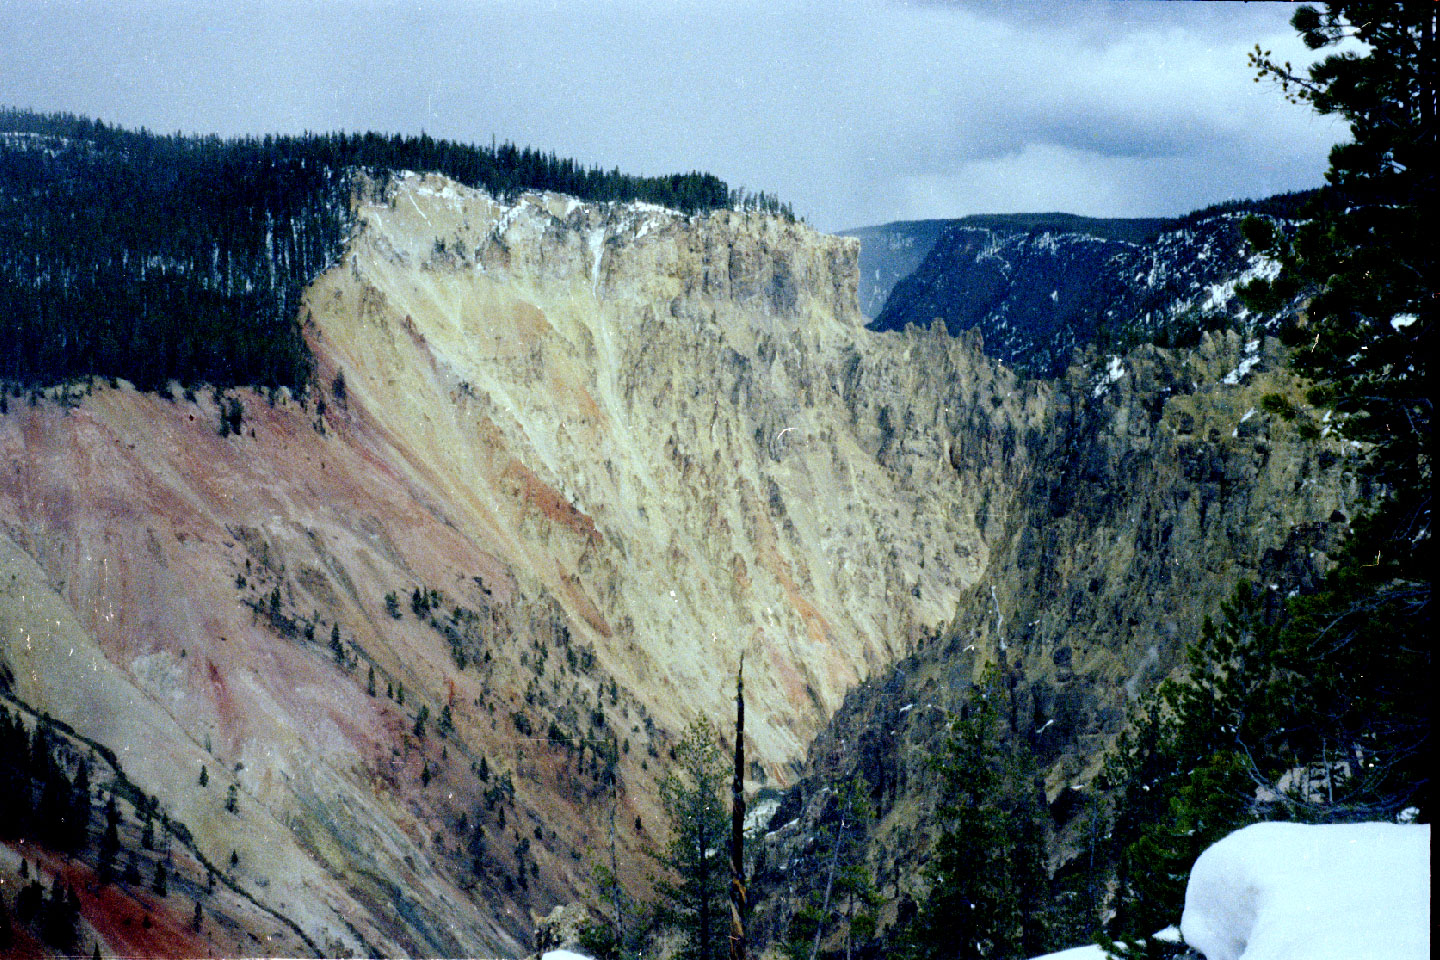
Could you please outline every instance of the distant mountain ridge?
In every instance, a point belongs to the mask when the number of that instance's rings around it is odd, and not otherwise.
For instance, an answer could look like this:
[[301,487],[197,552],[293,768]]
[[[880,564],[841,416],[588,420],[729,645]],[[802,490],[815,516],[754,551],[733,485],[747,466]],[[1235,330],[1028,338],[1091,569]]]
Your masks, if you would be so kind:
[[1065,213],[976,214],[956,219],[932,219],[895,222],[843,231],[839,235],[855,237],[861,241],[859,295],[861,312],[872,320],[879,316],[890,293],[897,283],[916,272],[946,230],[970,227],[1006,234],[1035,232],[1074,233],[1106,239],[1142,242],[1151,238],[1173,221],[1160,218],[1113,219],[1087,217]]
[[952,336],[974,328],[982,334],[986,353],[1028,376],[1058,377],[1077,348],[1146,342],[1193,343],[1203,329],[1223,329],[1247,317],[1235,295],[1237,286],[1267,270],[1265,262],[1249,253],[1238,229],[1241,218],[1254,212],[1286,223],[1296,218],[1308,193],[1221,204],[1174,219],[1097,219],[1064,214],[981,215],[948,222],[927,221],[936,238],[920,264],[905,276],[895,276],[905,265],[886,247],[886,239],[910,235],[901,223],[861,233],[862,312],[874,307],[882,277],[894,277],[883,304],[873,315],[871,330],[899,330],[912,323],[926,327],[939,320]]

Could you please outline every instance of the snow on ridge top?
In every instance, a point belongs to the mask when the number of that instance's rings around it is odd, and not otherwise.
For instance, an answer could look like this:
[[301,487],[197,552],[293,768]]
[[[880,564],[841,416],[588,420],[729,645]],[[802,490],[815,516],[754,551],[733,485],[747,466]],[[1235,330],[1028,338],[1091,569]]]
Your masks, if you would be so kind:
[[1336,825],[1261,823],[1234,832],[1204,851],[1194,864],[1187,887],[1181,927],[1185,940],[1208,960],[1429,960],[1430,825],[1371,823]]
[[[682,219],[686,215],[675,209],[644,200],[613,201],[587,200],[566,193],[534,189],[524,190],[510,200],[481,186],[469,187],[442,173],[401,169],[391,171],[392,178],[420,197],[458,201],[467,193],[486,198],[500,210],[502,218],[525,207],[543,211],[558,220],[564,220],[577,210],[588,208],[603,214],[628,216],[636,224],[648,224],[653,230],[657,225],[656,218]],[[505,225],[514,221],[512,215]]]

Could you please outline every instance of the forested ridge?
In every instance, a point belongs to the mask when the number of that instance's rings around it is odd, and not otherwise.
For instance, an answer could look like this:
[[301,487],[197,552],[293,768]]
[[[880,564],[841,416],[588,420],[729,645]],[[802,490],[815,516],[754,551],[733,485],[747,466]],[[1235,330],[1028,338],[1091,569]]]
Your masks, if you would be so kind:
[[223,138],[129,130],[78,116],[0,109],[0,329],[11,348],[0,354],[0,379],[15,388],[33,388],[88,376],[124,377],[146,390],[169,383],[305,388],[312,365],[297,317],[300,292],[338,254],[349,229],[351,169],[435,171],[503,197],[527,190],[551,190],[593,201],[646,201],[692,213],[740,204],[793,218],[791,209],[764,193],[747,194],[704,172],[640,178],[508,143],[486,148],[433,138],[369,133]]

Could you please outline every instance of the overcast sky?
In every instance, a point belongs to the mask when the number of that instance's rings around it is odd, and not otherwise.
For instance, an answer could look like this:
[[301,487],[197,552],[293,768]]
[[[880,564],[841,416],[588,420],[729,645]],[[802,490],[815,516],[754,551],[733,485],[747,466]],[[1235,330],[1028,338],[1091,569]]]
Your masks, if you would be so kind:
[[1062,211],[1099,216],[1173,215],[1216,201],[1317,186],[1342,126],[1285,102],[1276,87],[1254,83],[1245,55],[1256,43],[1298,63],[1309,57],[1288,26],[1291,3],[1121,2],[845,2],[686,0],[420,2],[198,2],[5,0],[0,6],[0,105],[76,112],[124,125],[223,134],[344,130],[416,132],[483,143],[499,138],[639,174],[704,169],[736,185],[777,193],[812,223],[827,231],[888,221],[987,212]]

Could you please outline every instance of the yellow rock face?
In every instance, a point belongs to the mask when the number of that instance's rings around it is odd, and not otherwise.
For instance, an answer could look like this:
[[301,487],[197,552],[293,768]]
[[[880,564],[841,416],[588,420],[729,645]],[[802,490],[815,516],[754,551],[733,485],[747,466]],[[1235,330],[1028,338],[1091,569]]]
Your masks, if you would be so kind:
[[359,208],[360,232],[344,261],[314,286],[308,301],[327,377],[343,369],[351,404],[395,451],[392,461],[443,505],[447,521],[494,552],[518,577],[544,585],[623,687],[635,690],[669,727],[702,712],[723,715],[728,681],[743,649],[753,666],[755,752],[776,778],[851,684],[950,616],[955,598],[984,565],[985,545],[947,455],[953,423],[981,397],[1004,417],[1022,422],[1028,413],[1013,383],[963,345],[939,338],[876,337],[864,331],[853,301],[855,245],[768,217],[729,213],[694,219],[646,206],[581,206],[554,196],[526,196],[510,207],[432,176],[404,178]]

